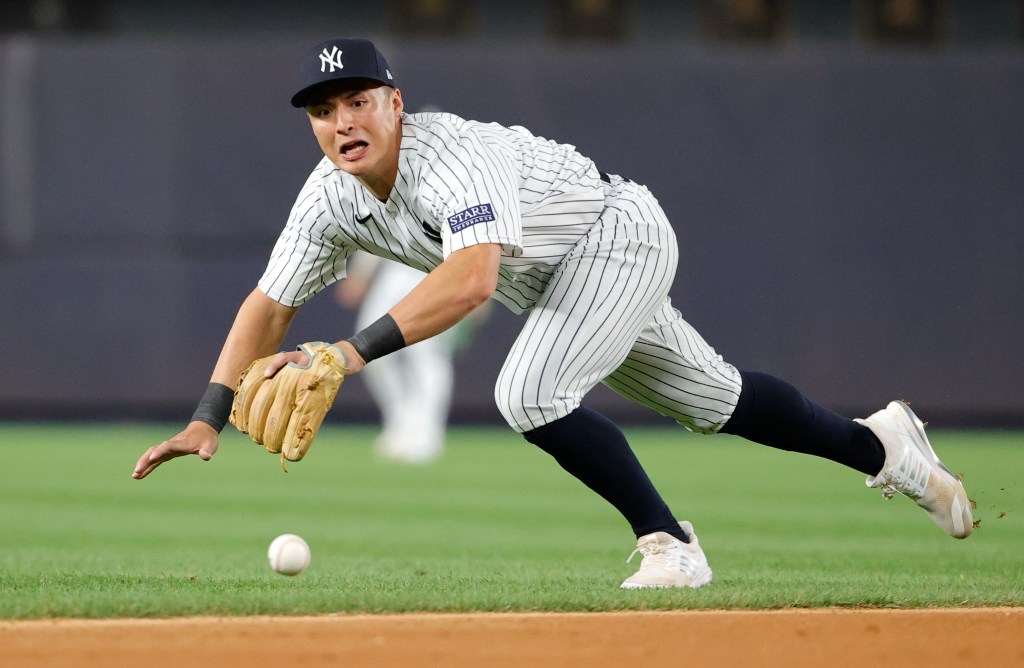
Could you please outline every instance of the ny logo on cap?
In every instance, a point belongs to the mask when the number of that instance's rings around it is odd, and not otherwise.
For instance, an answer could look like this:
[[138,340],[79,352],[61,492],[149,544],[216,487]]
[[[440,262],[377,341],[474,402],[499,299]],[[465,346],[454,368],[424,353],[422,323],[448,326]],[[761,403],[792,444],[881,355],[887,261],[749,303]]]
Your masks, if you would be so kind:
[[337,46],[332,46],[330,53],[325,47],[319,56],[321,63],[321,72],[326,72],[329,65],[330,71],[332,74],[337,69],[343,69],[344,65],[341,61],[341,56],[343,52],[337,48]]

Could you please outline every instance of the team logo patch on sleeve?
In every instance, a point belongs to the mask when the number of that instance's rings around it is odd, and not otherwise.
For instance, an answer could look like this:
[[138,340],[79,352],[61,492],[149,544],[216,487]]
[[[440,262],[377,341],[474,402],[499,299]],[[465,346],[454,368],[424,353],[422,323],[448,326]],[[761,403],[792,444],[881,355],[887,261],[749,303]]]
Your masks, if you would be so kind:
[[477,224],[496,220],[490,203],[486,203],[474,206],[446,218],[453,234]]

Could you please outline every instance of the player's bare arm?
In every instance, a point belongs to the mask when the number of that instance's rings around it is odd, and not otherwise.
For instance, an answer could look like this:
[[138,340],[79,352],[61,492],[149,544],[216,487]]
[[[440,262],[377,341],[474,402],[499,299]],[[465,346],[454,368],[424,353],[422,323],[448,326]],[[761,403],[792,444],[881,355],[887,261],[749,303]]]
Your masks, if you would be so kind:
[[499,244],[479,244],[456,251],[435,269],[404,299],[389,311],[400,328],[407,346],[439,334],[461,321],[490,298],[496,289],[501,256]]
[[[405,345],[410,345],[437,335],[457,324],[489,299],[496,289],[500,262],[500,246],[496,244],[479,244],[456,251],[428,275],[412,292],[389,311]],[[348,339],[336,343],[346,357],[346,375],[358,373],[367,362]],[[300,352],[281,353],[267,368],[266,374],[271,375],[288,363],[303,363],[306,357]]]
[[[279,349],[297,309],[281,305],[256,289],[246,299],[241,306],[223,347],[211,377],[211,382],[234,388],[240,373],[255,359],[266,356]],[[165,441],[151,447],[141,456],[136,465],[132,477],[136,479],[144,478],[162,463],[178,457],[192,454],[200,456],[204,460],[208,460],[217,452],[219,441],[218,431],[203,421],[191,421],[182,432]]]
[[240,373],[255,359],[267,356],[279,350],[297,309],[283,305],[267,296],[258,289],[254,289],[242,304],[226,340],[211,377],[211,382],[218,382],[234,389]]

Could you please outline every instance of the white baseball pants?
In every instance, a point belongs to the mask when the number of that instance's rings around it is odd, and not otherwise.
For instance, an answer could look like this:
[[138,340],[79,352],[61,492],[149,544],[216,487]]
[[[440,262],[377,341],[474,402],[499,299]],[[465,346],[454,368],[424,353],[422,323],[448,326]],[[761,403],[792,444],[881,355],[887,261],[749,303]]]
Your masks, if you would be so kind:
[[646,187],[613,175],[605,183],[606,206],[598,222],[562,261],[510,351],[497,380],[495,396],[499,410],[513,429],[524,433],[570,414],[599,381],[632,401],[651,408],[695,432],[714,433],[730,418],[741,389],[740,373],[713,350],[670,304],[668,293],[679,261],[676,235],[659,204]]

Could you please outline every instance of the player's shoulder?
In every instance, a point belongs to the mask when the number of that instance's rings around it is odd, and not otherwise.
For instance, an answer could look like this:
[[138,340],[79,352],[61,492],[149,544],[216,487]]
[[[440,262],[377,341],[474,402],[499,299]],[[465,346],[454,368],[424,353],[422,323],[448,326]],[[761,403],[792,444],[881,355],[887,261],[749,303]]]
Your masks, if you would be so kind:
[[438,128],[443,127],[455,129],[461,129],[473,122],[453,113],[441,111],[422,111],[414,113],[405,113],[402,118],[403,124],[407,124],[415,130],[429,131],[432,128]]
[[467,119],[452,113],[444,112],[421,112],[405,115],[403,119],[406,134],[419,143],[433,148],[453,150],[461,144],[486,141],[494,137],[518,132],[518,128],[509,128],[498,123]]

